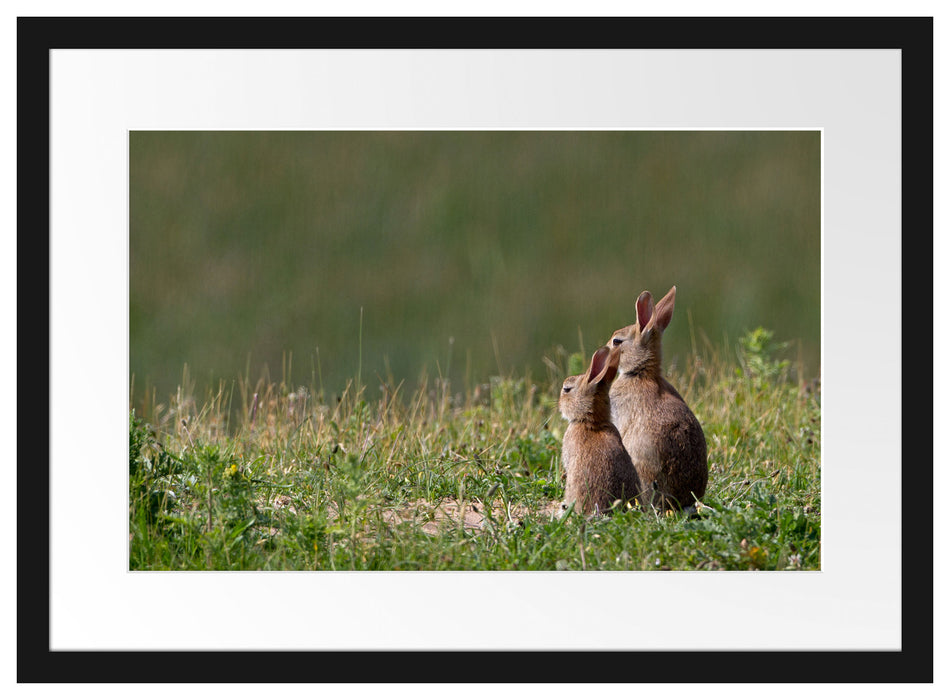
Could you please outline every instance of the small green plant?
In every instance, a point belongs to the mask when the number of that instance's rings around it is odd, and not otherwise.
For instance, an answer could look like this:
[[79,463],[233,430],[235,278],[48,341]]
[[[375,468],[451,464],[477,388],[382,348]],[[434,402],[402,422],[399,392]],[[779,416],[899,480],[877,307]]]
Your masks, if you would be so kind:
[[742,367],[739,371],[743,371],[758,387],[772,381],[784,379],[789,367],[789,361],[775,359],[775,355],[787,349],[788,343],[779,343],[773,342],[774,332],[760,327],[748,332],[739,339],[740,347],[739,354]]
[[568,375],[571,376],[581,374],[585,371],[590,360],[584,357],[581,353],[577,352],[578,353],[572,353],[569,358],[568,371]]

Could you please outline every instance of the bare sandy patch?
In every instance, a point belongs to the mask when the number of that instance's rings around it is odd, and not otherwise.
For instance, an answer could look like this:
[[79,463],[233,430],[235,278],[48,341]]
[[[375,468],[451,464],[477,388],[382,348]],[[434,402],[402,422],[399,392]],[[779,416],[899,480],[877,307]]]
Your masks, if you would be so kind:
[[561,509],[560,502],[551,502],[538,509],[530,510],[523,506],[506,507],[502,502],[495,502],[490,510],[482,501],[458,501],[454,499],[446,499],[436,503],[419,500],[398,508],[382,508],[382,518],[392,526],[407,523],[416,523],[426,534],[437,535],[447,530],[460,527],[466,530],[478,531],[492,526],[497,527],[518,526],[524,519],[552,520]]
[[[480,531],[490,527],[503,527],[518,526],[526,519],[548,521],[554,519],[562,510],[561,501],[553,501],[533,510],[521,505],[507,505],[498,499],[489,507],[480,500],[464,501],[448,498],[437,502],[432,502],[421,499],[394,507],[380,506],[378,511],[383,521],[392,527],[415,523],[426,534],[437,535],[459,527],[469,531]],[[270,504],[277,509],[287,508],[292,512],[297,513],[289,496],[279,495]],[[336,509],[330,505],[329,510],[330,519],[336,519]]]

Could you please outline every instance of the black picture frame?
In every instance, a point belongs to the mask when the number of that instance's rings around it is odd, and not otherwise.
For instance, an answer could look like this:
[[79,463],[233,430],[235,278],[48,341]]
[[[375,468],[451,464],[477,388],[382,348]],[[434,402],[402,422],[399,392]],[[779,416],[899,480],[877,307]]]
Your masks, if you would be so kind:
[[[933,302],[911,270],[931,269],[933,218],[933,17],[698,17],[416,18],[20,17],[17,22],[18,252],[18,281],[18,353],[21,365],[49,362],[49,324],[36,319],[36,309],[49,308],[49,268],[32,275],[37,260],[49,260],[50,132],[50,51],[54,49],[183,48],[424,48],[673,49],[893,49],[901,51],[902,106],[902,229],[910,234],[902,239],[904,279],[913,280],[915,304],[926,316]],[[901,560],[903,633],[901,651],[360,651],[54,651],[50,649],[49,524],[49,455],[40,451],[42,419],[18,422],[17,679],[21,683],[154,682],[508,682],[550,682],[553,667],[560,682],[776,682],[933,683],[933,513],[926,505],[933,502],[933,481],[904,482]],[[17,401],[20,415],[48,415],[49,388],[31,372],[30,381],[19,383]],[[913,353],[903,353],[904,374],[931,359],[932,327],[916,326]],[[902,463],[926,466],[934,461],[930,439],[903,440]],[[903,385],[900,395],[921,407],[932,406],[932,388]],[[932,421],[904,415],[903,435]]]

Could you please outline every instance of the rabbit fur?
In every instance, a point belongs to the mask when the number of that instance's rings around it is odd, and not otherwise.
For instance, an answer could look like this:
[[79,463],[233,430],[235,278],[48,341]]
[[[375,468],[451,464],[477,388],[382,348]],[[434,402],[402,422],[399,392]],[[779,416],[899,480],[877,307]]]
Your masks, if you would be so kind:
[[640,493],[640,483],[630,457],[623,446],[620,434],[610,418],[611,412],[609,394],[611,384],[616,376],[621,355],[620,350],[601,347],[593,354],[588,373],[569,377],[564,381],[559,399],[559,408],[564,418],[569,422],[563,437],[562,462],[566,474],[565,508],[574,502],[574,510],[582,514],[607,513],[619,499],[621,503],[634,500]]
[[643,489],[643,501],[660,509],[680,509],[690,507],[705,494],[708,479],[707,444],[700,423],[675,388],[661,374],[661,335],[672,319],[676,290],[675,285],[656,305],[649,291],[642,292],[636,302],[637,322],[614,332],[607,346],[620,351],[618,375],[610,390],[611,415],[625,447],[633,462]]

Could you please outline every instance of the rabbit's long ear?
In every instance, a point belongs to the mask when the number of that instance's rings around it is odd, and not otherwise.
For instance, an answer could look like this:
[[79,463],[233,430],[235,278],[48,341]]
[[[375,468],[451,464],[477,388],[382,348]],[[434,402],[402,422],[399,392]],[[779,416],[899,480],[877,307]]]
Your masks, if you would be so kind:
[[609,370],[608,359],[611,351],[607,346],[602,346],[593,354],[586,380],[588,384],[595,384],[602,380],[603,376]]
[[674,285],[669,292],[656,304],[652,322],[661,332],[664,331],[671,321],[674,309],[676,288]]
[[645,328],[653,316],[654,308],[653,298],[649,291],[643,291],[639,296],[636,303],[638,325],[641,330]]
[[588,385],[595,385],[600,383],[605,380],[612,381],[616,376],[618,370],[620,355],[620,347],[612,348],[605,346],[598,349],[593,356],[587,378]]

